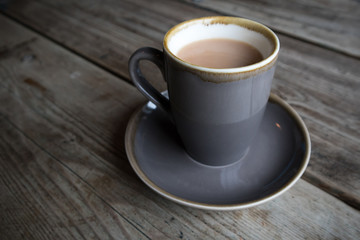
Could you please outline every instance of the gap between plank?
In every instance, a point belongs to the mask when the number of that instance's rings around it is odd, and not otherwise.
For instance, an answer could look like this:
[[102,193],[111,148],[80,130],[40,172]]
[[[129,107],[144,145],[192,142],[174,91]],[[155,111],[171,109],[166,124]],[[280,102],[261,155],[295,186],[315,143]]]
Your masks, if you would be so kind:
[[5,116],[1,117],[7,122],[27,139],[34,144],[41,150],[51,158],[56,161],[62,166],[73,174],[81,180],[84,184],[90,188],[95,195],[97,197],[106,205],[115,212],[128,223],[148,239],[150,240],[152,239],[148,236],[131,221],[129,220],[118,211],[110,204],[96,192],[96,189],[86,181],[83,178],[61,161],[55,156],[49,152],[43,147],[40,145],[34,140],[27,135],[19,128]]
[[[335,191],[336,187],[332,184],[324,180],[319,180],[319,177],[310,170],[307,169],[307,174],[302,176],[301,179],[323,191],[336,198],[355,210],[358,211],[360,210],[360,205],[358,200],[354,197],[350,196],[350,195],[338,190]],[[325,190],[328,189],[332,189],[328,191]]]
[[37,34],[47,40],[68,51],[82,59],[85,60],[90,63],[113,76],[114,76],[120,80],[124,80],[124,82],[132,86],[133,87],[135,87],[131,80],[128,77],[116,72],[110,68],[107,67],[101,64],[81,53],[72,48],[67,46],[59,41],[46,35],[29,25],[25,23],[24,23],[12,16],[3,11],[0,11],[0,15],[1,14],[5,17],[13,21],[23,27]]

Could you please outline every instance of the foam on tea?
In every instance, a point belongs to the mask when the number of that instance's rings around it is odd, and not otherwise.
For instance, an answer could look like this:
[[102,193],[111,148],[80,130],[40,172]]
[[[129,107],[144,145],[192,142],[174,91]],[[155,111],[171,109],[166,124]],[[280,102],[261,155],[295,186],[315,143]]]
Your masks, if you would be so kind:
[[183,60],[192,64],[205,67],[214,68],[234,68],[246,66],[259,62],[264,59],[261,54],[256,48],[249,44],[241,41],[229,39],[221,38],[212,38],[203,40],[195,41],[186,45],[180,49],[176,55]]

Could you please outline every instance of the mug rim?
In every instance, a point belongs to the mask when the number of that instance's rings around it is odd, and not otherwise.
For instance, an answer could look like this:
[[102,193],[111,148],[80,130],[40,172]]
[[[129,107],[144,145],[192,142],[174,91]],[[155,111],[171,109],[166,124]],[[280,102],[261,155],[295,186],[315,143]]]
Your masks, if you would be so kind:
[[[244,18],[237,17],[223,16],[209,16],[189,20],[182,22],[172,27],[165,35],[163,41],[163,48],[166,53],[177,62],[187,67],[204,72],[215,73],[231,73],[252,72],[274,64],[279,52],[280,48],[280,42],[277,36],[271,29],[264,25],[258,22]],[[179,31],[189,25],[211,20],[210,24],[225,24],[223,25],[232,24],[237,25],[259,33],[265,37],[274,45],[274,49],[270,55],[262,60],[256,63],[250,65],[233,68],[217,68],[205,67],[198,65],[190,63],[182,59],[177,56],[169,49],[168,42],[172,36],[173,36]]]

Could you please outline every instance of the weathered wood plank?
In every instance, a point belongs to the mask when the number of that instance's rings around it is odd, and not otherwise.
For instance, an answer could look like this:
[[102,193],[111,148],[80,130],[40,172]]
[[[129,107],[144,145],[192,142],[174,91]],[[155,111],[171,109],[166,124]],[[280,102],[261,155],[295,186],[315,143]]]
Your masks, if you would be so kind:
[[[121,230],[116,229],[120,216],[143,233],[140,237],[145,236],[156,239],[299,239],[305,238],[314,239],[357,239],[360,234],[360,213],[323,191],[302,180],[282,196],[266,204],[246,210],[229,212],[209,212],[181,206],[163,198],[150,190],[135,176],[128,163],[124,151],[123,136],[127,118],[143,99],[135,88],[36,34],[32,33],[0,16],[1,26],[0,33],[7,36],[6,41],[0,40],[0,45],[3,52],[0,63],[0,79],[1,147],[4,152],[1,156],[1,187],[7,194],[1,196],[16,194],[16,198],[27,197],[39,198],[45,195],[43,200],[29,203],[26,214],[30,216],[42,211],[42,207],[56,203],[66,205],[69,209],[63,212],[70,214],[60,219],[70,221],[63,229],[57,229],[58,233],[87,237],[92,226],[99,239],[104,236],[100,226],[87,223],[91,221],[84,212],[94,211],[98,220],[108,232],[114,233]],[[30,238],[42,239],[57,235],[38,230],[41,225],[33,225],[33,231],[27,231],[31,217],[22,217],[21,203],[7,203],[12,199],[1,197],[1,206],[10,206],[14,216],[20,215],[15,219],[9,217],[2,227],[7,230],[10,238],[17,234],[7,229],[14,225]],[[55,227],[59,220],[49,217],[44,228],[50,225]],[[107,205],[114,211],[109,219],[108,210]],[[25,181],[28,185],[19,187]],[[71,212],[74,206],[78,211]],[[13,170],[6,173],[7,169]]]
[[[360,97],[360,71],[359,67],[360,61],[326,49],[322,48],[279,34],[282,47],[280,54],[278,67],[274,80],[273,91],[292,104],[295,108],[303,116],[310,131],[313,142],[313,152],[308,170],[304,175],[307,180],[319,186],[350,204],[360,209],[360,186],[359,182],[360,156],[358,145],[360,144],[360,110],[357,105]],[[164,2],[159,0],[149,2],[144,0],[128,1],[108,1],[104,4],[97,1],[68,1],[64,2],[46,1],[27,2],[13,0],[9,6],[8,14],[75,52],[95,62],[110,71],[128,80],[127,65],[127,60],[133,51],[142,46],[150,46],[161,48],[161,41],[164,33],[173,25],[184,20],[207,15],[214,15],[214,12],[194,8],[190,5],[175,1]],[[146,67],[146,73],[159,89],[165,89],[165,85],[158,71],[154,71],[154,67],[151,65]]]
[[244,17],[264,23],[279,32],[289,35],[295,36],[301,39],[312,42],[344,53],[359,58],[360,56],[360,2],[351,0],[338,1],[334,0],[323,1],[319,0],[315,1],[305,1],[301,0],[291,1],[282,0],[272,1],[256,0],[258,1],[247,0],[243,1],[229,0],[201,0],[197,1],[191,0],[182,0],[184,1],[216,12],[222,15],[230,15]]
[[[1,181],[0,188],[0,210],[1,214],[0,227],[1,239],[105,239],[150,239],[147,235],[139,231],[135,223],[131,223],[114,209],[93,191],[92,187],[80,178],[73,172],[39,146],[1,113],[0,122],[0,177]],[[3,94],[4,87],[0,93]]]
[[[38,114],[44,113],[48,110],[32,104],[32,97],[37,98],[40,102],[42,93],[54,100],[45,87],[34,80],[26,76],[26,71],[17,72],[18,68],[26,69],[30,68],[33,72],[47,71],[49,75],[43,80],[53,85],[56,92],[56,83],[53,79],[62,80],[61,71],[52,71],[43,67],[51,67],[59,70],[67,59],[46,64],[41,61],[51,62],[53,56],[39,57],[33,54],[30,45],[38,41],[38,37],[27,32],[23,29],[1,17],[0,44],[0,99],[1,104],[0,117],[0,176],[1,180],[0,189],[0,211],[2,216],[0,226],[1,239],[98,239],[121,238],[128,239],[132,236],[141,239],[148,239],[148,237],[138,230],[135,222],[131,223],[109,205],[98,195],[94,193],[93,189],[70,169],[65,166],[52,155],[41,147],[20,130],[32,117],[28,115],[16,117],[17,126],[13,124],[15,119],[9,119],[5,112],[27,112],[22,110],[26,104],[30,104]],[[53,139],[49,130],[48,146],[55,145],[61,148],[62,144],[70,144],[73,140],[70,132],[63,133],[67,138]],[[14,80],[19,77],[28,90],[21,93],[14,85]],[[10,93],[15,96],[20,104],[15,108],[14,103],[6,101],[6,94]],[[43,137],[42,127],[33,125],[30,131],[39,137]],[[10,55],[15,60],[13,66],[7,66],[5,61]],[[67,104],[71,104],[72,100],[70,96]],[[40,52],[41,48],[34,47]],[[54,112],[48,111],[49,116]],[[96,74],[92,77],[96,80]]]

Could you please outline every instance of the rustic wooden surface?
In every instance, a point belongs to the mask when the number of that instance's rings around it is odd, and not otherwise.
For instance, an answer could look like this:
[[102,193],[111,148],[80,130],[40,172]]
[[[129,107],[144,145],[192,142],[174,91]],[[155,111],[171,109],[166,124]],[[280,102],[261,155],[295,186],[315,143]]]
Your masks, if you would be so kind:
[[[359,160],[360,152],[359,144],[360,128],[360,109],[358,105],[360,97],[360,86],[359,78],[360,74],[360,60],[284,35],[280,33],[281,49],[278,66],[273,85],[273,91],[291,104],[303,117],[310,131],[313,145],[313,152],[308,170],[305,174],[306,179],[357,208],[360,208]],[[160,0],[151,1],[151,5],[145,0],[119,1],[110,0],[101,4],[97,1],[69,1],[64,2],[56,1],[39,1],[33,2],[13,1],[5,13],[74,52],[106,69],[117,76],[129,80],[127,65],[127,58],[138,48],[144,46],[151,46],[160,48],[163,35],[173,25],[184,20],[202,16],[214,15],[214,12],[196,8],[186,3],[175,1],[168,1],[166,5]],[[147,65],[145,70],[147,75],[160,90],[164,90],[166,86],[159,73],[152,65]]]
[[[124,133],[130,114],[145,100],[129,81],[127,70],[127,59],[134,50],[142,46],[152,46],[160,48],[163,35],[171,26],[183,20],[215,14],[235,14],[228,11],[229,2],[213,11],[195,5],[179,1],[123,1],[35,1],[19,1],[13,0],[0,18],[0,142],[0,239],[240,239],[360,239],[360,149],[360,111],[358,107],[360,96],[360,61],[342,49],[330,50],[327,44],[295,35],[281,26],[277,28],[282,48],[272,90],[291,104],[305,120],[311,134],[313,146],[310,164],[302,180],[286,193],[275,200],[257,207],[234,212],[211,212],[184,207],[162,198],[147,188],[137,177],[129,165],[124,149]],[[145,65],[146,73],[160,90],[165,86],[152,65]],[[263,15],[261,10],[253,8],[254,14]],[[272,8],[284,8],[284,1]],[[302,26],[306,29],[306,22],[300,22]],[[240,11],[242,5],[235,6]]]

